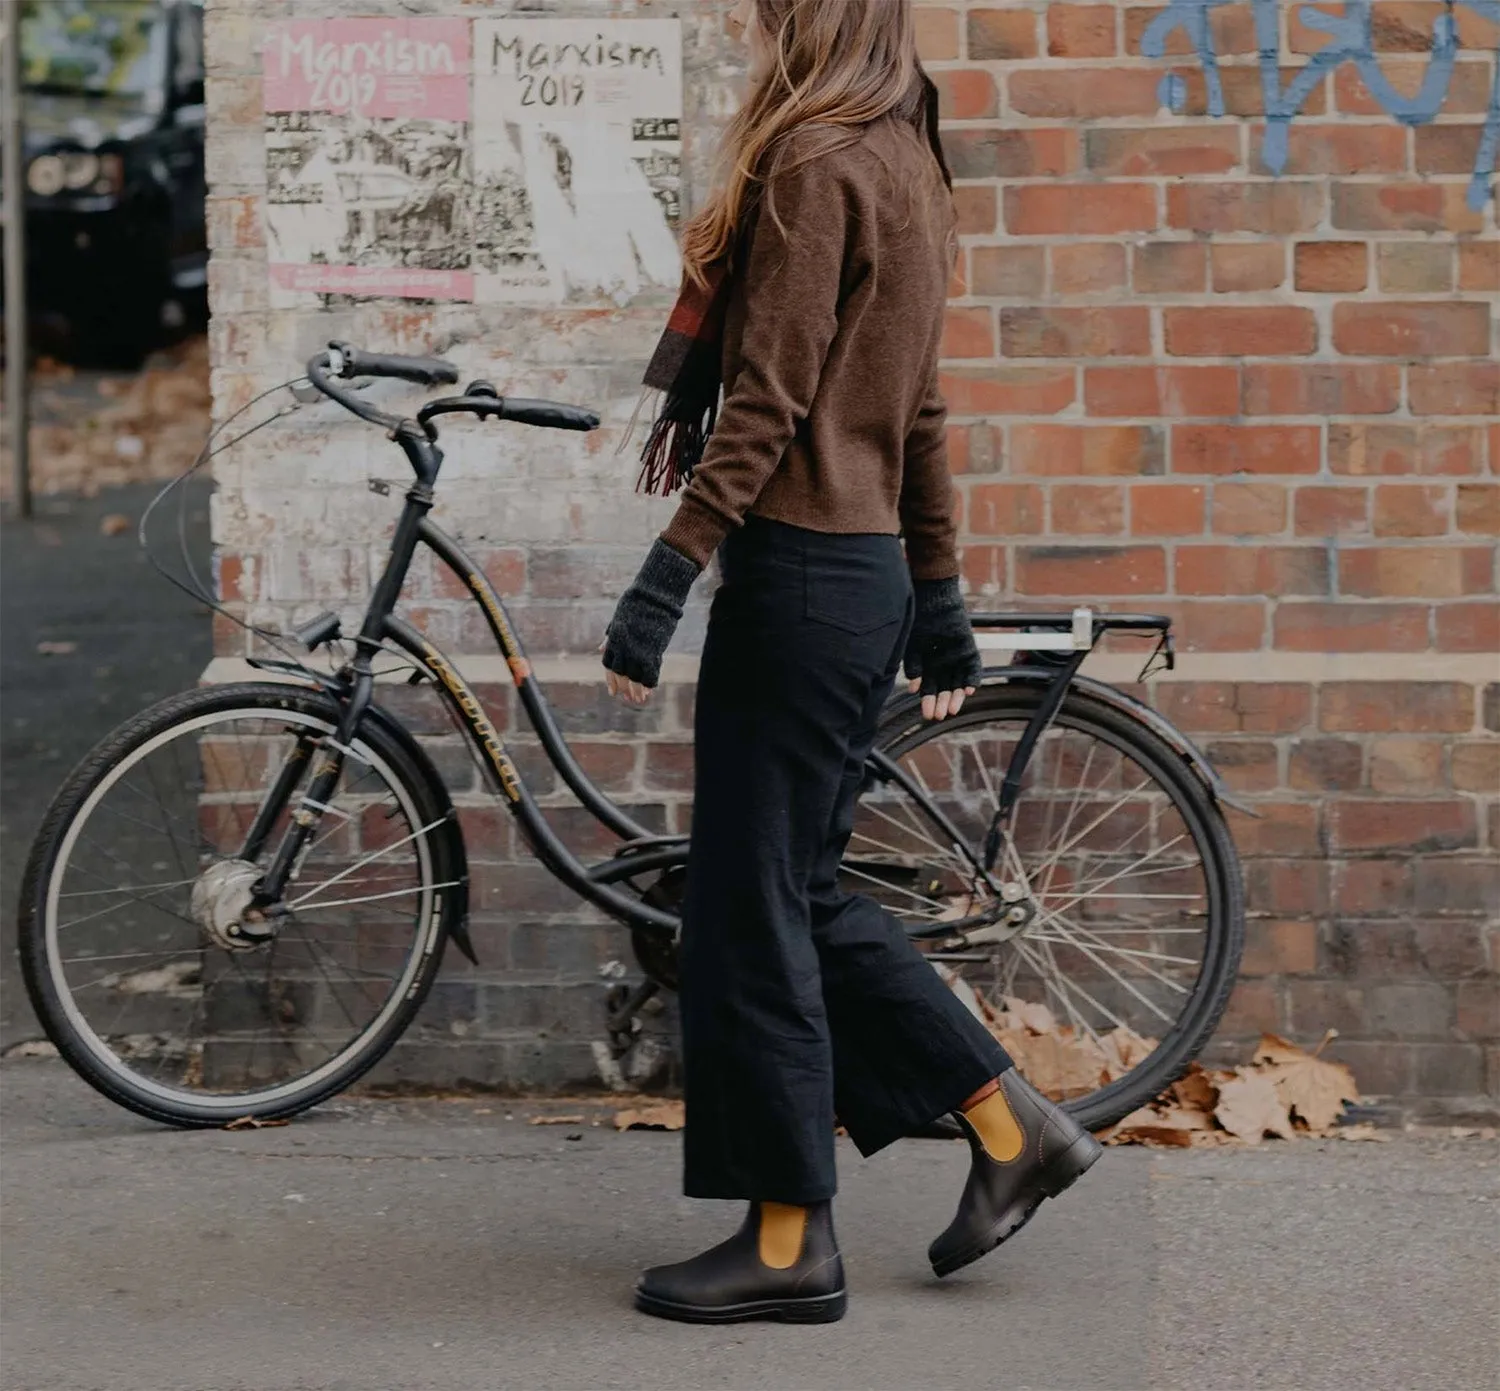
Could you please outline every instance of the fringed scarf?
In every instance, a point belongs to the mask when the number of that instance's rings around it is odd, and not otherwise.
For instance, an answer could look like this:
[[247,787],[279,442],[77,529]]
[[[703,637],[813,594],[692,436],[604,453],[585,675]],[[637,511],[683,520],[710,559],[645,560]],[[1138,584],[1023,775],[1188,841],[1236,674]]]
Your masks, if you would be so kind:
[[636,490],[666,496],[689,482],[716,422],[722,375],[722,347],[726,310],[732,284],[727,261],[706,269],[706,282],[701,285],[687,277],[649,364],[643,381],[647,392],[662,392],[660,406],[643,446]]

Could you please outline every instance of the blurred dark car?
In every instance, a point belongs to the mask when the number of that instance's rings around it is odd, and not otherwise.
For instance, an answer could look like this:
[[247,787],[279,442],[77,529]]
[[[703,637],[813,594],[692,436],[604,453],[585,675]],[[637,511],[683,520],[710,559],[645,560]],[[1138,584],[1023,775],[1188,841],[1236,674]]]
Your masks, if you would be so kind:
[[27,196],[28,282],[33,314],[65,320],[74,349],[85,355],[132,365],[160,339],[165,318],[180,317],[183,305],[201,301],[206,287],[203,0],[23,0],[21,27]]

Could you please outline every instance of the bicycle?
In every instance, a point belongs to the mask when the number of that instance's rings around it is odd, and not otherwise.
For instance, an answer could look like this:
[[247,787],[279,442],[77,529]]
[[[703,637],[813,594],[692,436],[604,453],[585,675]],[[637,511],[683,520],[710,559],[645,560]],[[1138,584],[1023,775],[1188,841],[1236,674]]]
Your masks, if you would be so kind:
[[[437,691],[535,856],[582,898],[629,927],[642,981],[610,986],[605,1021],[617,1057],[631,1045],[648,999],[675,982],[675,943],[688,837],[652,834],[590,781],[560,731],[504,605],[478,565],[429,516],[443,456],[435,422],[447,413],[578,432],[598,428],[594,412],[554,402],[508,399],[480,380],[403,418],[383,412],[346,383],[357,377],[454,385],[458,369],[438,359],[376,355],[336,342],[306,365],[318,393],[389,433],[415,472],[349,659],[328,672],[291,659],[251,658],[271,678],[187,691],[147,709],[106,737],[66,780],[45,816],[24,873],[19,922],[20,959],[32,1004],[59,1054],[96,1089],[137,1113],[184,1127],[291,1116],[349,1087],[383,1056],[419,1011],[450,940],[471,960],[465,839],[448,788],[418,738],[375,699],[377,663],[389,659]],[[1078,670],[1107,633],[1145,634],[1167,666],[1174,660],[1168,617],[1075,611],[974,614],[975,629],[1013,631],[1017,660],[992,670],[958,716],[923,723],[915,695],[894,698],[883,718],[843,868],[847,883],[881,900],[1003,1038],[1050,1011],[1038,1035],[1059,1071],[1049,1086],[1087,1126],[1109,1125],[1181,1075],[1212,1035],[1238,972],[1244,913],[1239,865],[1221,808],[1233,800],[1202,754],[1158,712]],[[609,858],[585,865],[549,825],[489,716],[453,661],[394,610],[417,547],[427,546],[481,607],[546,757],[579,802],[621,842]],[[344,643],[339,616],[325,612],[295,633],[310,652]]]

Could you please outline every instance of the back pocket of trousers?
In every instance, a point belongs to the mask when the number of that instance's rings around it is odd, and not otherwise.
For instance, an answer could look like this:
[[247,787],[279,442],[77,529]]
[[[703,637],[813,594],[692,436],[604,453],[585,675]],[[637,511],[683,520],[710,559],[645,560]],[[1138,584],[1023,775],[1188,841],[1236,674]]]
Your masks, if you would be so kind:
[[808,619],[856,635],[868,634],[901,621],[905,613],[905,595],[890,578],[879,574],[860,576],[844,574],[820,574],[810,566],[806,578],[805,614]]

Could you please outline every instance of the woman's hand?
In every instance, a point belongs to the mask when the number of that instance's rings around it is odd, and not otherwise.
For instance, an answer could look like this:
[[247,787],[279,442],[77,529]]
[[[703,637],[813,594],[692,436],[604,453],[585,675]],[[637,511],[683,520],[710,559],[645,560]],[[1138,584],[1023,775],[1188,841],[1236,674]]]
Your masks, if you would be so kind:
[[976,691],[982,670],[982,663],[956,577],[942,580],[919,580],[914,582],[915,614],[903,662],[911,692],[922,692],[921,709],[924,720],[942,719],[959,712],[966,697]]
[[651,690],[659,683],[662,658],[681,615],[688,592],[701,570],[698,565],[660,540],[655,542],[633,584],[622,595],[601,646],[608,693],[632,705],[645,705]]

